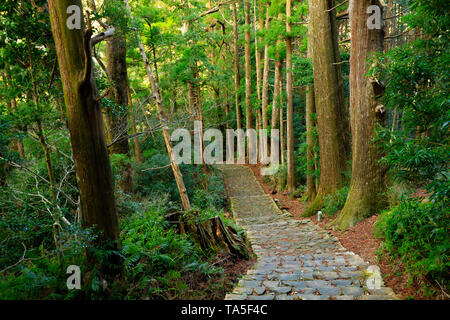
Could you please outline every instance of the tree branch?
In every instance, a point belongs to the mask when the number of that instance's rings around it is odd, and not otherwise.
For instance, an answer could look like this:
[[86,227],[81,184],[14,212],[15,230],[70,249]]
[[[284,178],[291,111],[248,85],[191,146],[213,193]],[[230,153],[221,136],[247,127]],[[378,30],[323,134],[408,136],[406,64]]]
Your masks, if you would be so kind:
[[92,47],[93,47],[98,43],[105,40],[106,39],[113,36],[115,33],[115,29],[113,26],[105,31],[91,38],[90,42]]

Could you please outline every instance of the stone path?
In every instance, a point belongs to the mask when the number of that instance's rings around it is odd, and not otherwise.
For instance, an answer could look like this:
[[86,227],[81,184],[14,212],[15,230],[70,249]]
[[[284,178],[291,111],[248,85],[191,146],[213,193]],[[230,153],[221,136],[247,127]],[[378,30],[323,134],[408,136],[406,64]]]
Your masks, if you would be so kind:
[[[234,217],[239,225],[245,229],[253,250],[257,257],[257,262],[241,279],[232,292],[226,296],[226,300],[352,300],[377,300],[396,299],[394,292],[389,288],[385,287],[377,266],[370,266],[357,255],[346,250],[334,236],[307,220],[296,220],[281,211],[269,195],[265,193],[248,167],[236,165],[221,165],[224,175],[226,189],[231,202]],[[367,288],[377,288],[372,290]]]

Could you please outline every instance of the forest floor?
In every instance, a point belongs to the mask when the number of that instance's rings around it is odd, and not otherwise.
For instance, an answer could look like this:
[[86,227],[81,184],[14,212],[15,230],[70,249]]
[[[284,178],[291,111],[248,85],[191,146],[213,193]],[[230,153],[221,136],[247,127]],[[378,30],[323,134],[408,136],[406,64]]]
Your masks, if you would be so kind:
[[[401,261],[390,261],[387,257],[383,255],[379,258],[378,251],[382,241],[374,236],[372,230],[379,216],[378,214],[365,220],[344,232],[329,230],[342,244],[347,249],[355,253],[371,264],[379,266],[385,285],[393,289],[397,296],[402,299],[426,299],[421,292],[419,283],[414,282],[408,287],[409,278]],[[270,195],[278,204],[279,207],[288,211],[294,219],[301,220],[306,220],[302,215],[308,204],[301,201],[295,198],[290,198],[287,192],[279,192],[274,190],[272,186],[264,182],[260,172],[260,166],[256,165],[249,166],[252,170],[257,180],[264,190],[266,194]],[[309,219],[315,224],[323,228],[334,219],[324,215],[322,221],[318,222],[316,215]]]
[[368,287],[366,279],[370,274],[369,263],[353,252],[342,246],[338,238],[315,224],[309,219],[294,219],[291,214],[282,211],[257,181],[252,171],[247,166],[231,165],[223,165],[223,170],[226,189],[230,200],[235,220],[246,232],[257,258],[255,265],[239,280],[239,285],[224,299],[239,300],[347,300],[386,300],[397,299],[391,288],[384,286],[381,282],[378,288],[372,289]]
[[252,267],[255,262],[255,259],[249,260],[236,259],[235,255],[229,255],[218,255],[213,262],[214,266],[222,268],[222,275],[209,278],[201,274],[201,272],[193,273],[191,272],[183,276],[186,283],[189,283],[189,288],[182,297],[176,296],[171,296],[169,291],[164,298],[168,300],[176,299],[191,300],[223,300],[227,293],[233,289],[241,276],[245,274]]

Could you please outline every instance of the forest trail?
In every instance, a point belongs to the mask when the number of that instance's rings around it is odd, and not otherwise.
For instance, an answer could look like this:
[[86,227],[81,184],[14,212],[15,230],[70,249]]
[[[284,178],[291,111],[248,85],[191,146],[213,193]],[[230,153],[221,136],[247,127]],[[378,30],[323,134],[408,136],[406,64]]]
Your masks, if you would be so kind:
[[257,257],[257,262],[242,278],[232,292],[226,296],[226,300],[337,300],[391,300],[397,298],[391,288],[384,287],[380,275],[371,278],[381,280],[381,289],[369,290],[366,285],[369,265],[357,255],[348,251],[340,244],[339,240],[323,229],[313,224],[309,219],[301,220],[296,220],[282,212],[269,195],[267,195],[259,184],[250,168],[238,165],[222,165],[226,189],[230,199],[234,218],[237,222],[247,233],[248,238]]

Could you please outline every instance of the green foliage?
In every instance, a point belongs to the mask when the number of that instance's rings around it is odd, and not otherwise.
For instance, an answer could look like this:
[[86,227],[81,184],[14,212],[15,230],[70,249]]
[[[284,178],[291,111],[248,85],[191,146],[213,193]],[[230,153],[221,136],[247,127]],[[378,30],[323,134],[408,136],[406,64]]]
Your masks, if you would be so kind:
[[135,277],[143,273],[157,277],[164,275],[171,270],[181,270],[186,266],[194,262],[199,260],[199,253],[191,242],[182,236],[178,235],[169,225],[164,216],[164,211],[155,207],[150,207],[146,212],[139,212],[125,219],[121,224],[123,244],[122,253],[125,257],[125,263],[127,271],[130,276]]
[[[53,241],[52,224],[42,216],[27,215],[26,221],[18,214],[11,214],[4,218],[0,219],[0,228],[4,231],[0,235],[0,250],[1,254],[0,265],[2,272],[0,279],[0,299],[66,299],[82,293],[80,292],[69,292],[66,286],[66,279],[65,268],[70,265],[85,266],[84,249],[96,236],[89,230],[83,230],[78,225],[66,226],[61,226],[57,238],[57,244]],[[86,271],[86,267],[82,267],[82,272]]]
[[450,249],[450,235],[449,231],[450,219],[450,212],[448,208],[436,203],[423,203],[417,200],[404,200],[400,205],[390,210],[383,213],[377,222],[374,230],[375,234],[384,240],[383,249],[389,254],[395,257],[399,257],[406,267],[406,271],[416,279],[426,277],[434,281],[438,281],[443,286],[448,288],[449,281],[448,272],[450,265],[449,259]]
[[450,41],[448,30],[450,26],[450,20],[448,12],[440,9],[440,1],[410,0],[409,5],[412,11],[405,19],[411,27],[419,27],[425,32],[427,36],[395,49],[380,57],[380,61],[372,72],[385,83],[386,91],[384,97],[386,107],[390,109],[398,107],[401,114],[402,130],[397,130],[392,134],[386,130],[380,130],[379,138],[384,144],[386,155],[383,161],[391,166],[391,172],[396,179],[414,184],[423,183],[431,194],[433,201],[448,203],[448,199],[450,187],[448,165],[450,159],[449,146],[449,136],[450,110],[444,106],[450,103],[448,92],[449,85]]
[[385,86],[384,102],[386,107],[391,110],[397,108],[402,123],[394,132],[379,128],[378,141],[385,154],[382,162],[388,166],[397,186],[402,185],[412,189],[423,186],[428,192],[430,202],[422,203],[417,199],[398,198],[394,199],[395,207],[390,211],[383,213],[376,227],[377,233],[384,241],[384,249],[391,255],[400,258],[405,264],[408,272],[416,279],[426,277],[448,288],[449,219],[449,205],[450,175],[448,171],[448,164],[450,160],[449,145],[449,130],[450,116],[448,91],[449,85],[450,41],[448,31],[450,27],[450,16],[446,10],[442,10],[442,1],[411,0],[407,2],[411,13],[404,18],[411,29],[416,28],[424,32],[424,36],[403,46],[392,49],[386,54],[377,57],[378,61],[370,74],[378,77]]
[[324,206],[322,210],[328,217],[332,217],[336,215],[338,211],[342,209],[344,207],[347,197],[349,190],[349,186],[345,186],[340,189],[337,190],[334,195],[326,195],[323,200],[323,206]]

